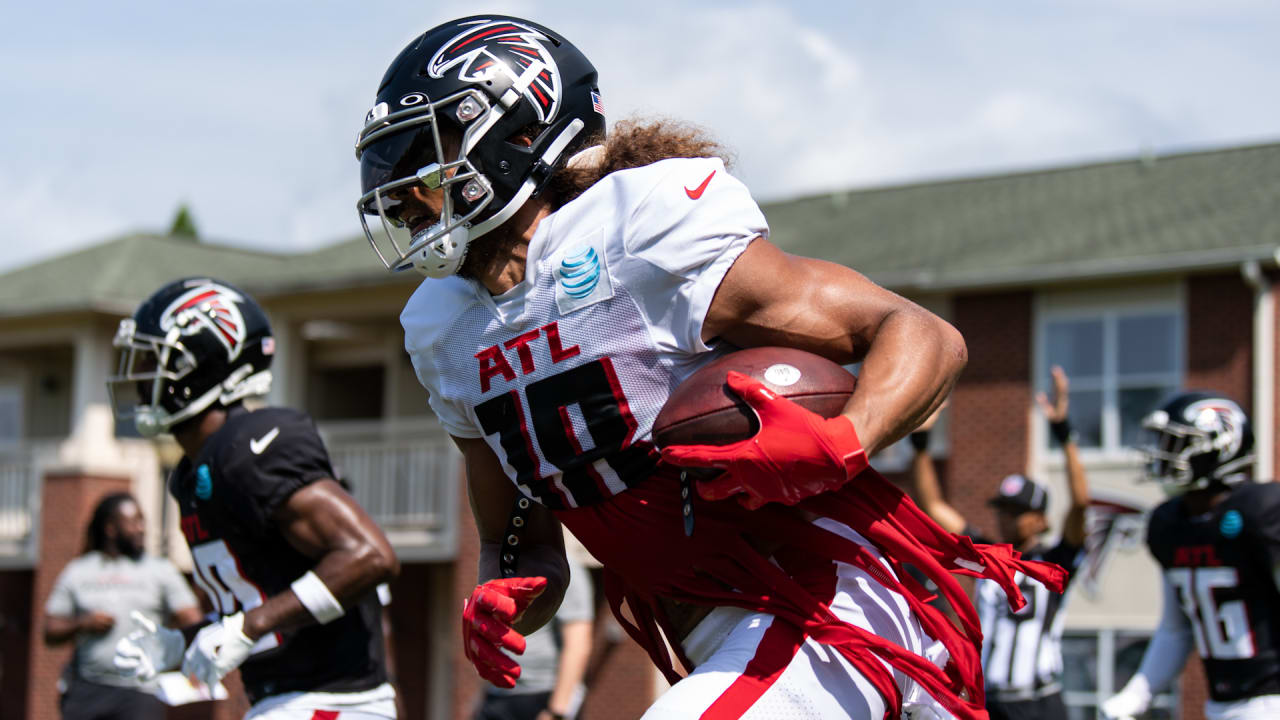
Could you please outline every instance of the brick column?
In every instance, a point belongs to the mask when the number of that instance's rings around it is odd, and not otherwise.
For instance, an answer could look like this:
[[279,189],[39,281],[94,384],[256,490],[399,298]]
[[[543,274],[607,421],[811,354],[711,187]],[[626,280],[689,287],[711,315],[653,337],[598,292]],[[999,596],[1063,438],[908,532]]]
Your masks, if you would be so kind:
[[959,296],[954,299],[954,325],[964,335],[970,360],[953,393],[949,411],[950,449],[946,490],[949,501],[966,519],[989,535],[995,535],[994,519],[984,501],[995,493],[999,479],[1008,474],[1026,472],[1029,460],[1028,408],[1031,401],[1031,363],[1032,323],[1031,292],[1009,292]]
[[1187,281],[1187,335],[1186,388],[1203,389],[1224,393],[1239,403],[1248,412],[1253,412],[1252,353],[1253,315],[1253,295],[1238,273],[1220,275],[1192,276]]
[[116,492],[128,492],[131,483],[127,477],[92,475],[73,471],[53,471],[44,478],[41,506],[39,560],[35,569],[32,593],[28,691],[26,720],[60,720],[56,682],[71,653],[72,643],[50,649],[43,642],[43,626],[44,606],[58,575],[68,562],[83,551],[87,526],[97,502],[105,495]]

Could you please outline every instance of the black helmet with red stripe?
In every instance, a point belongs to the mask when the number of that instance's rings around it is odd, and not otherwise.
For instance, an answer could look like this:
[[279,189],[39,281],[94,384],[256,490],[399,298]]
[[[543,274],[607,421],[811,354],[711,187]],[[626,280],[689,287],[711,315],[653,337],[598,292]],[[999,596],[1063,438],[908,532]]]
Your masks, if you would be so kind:
[[208,278],[195,277],[169,282],[144,301],[131,317],[121,320],[113,345],[119,350],[118,372],[108,379],[108,388],[117,418],[132,420],[140,433],[148,437],[164,432],[212,407],[231,405],[248,396],[265,394],[270,389],[271,375],[269,368],[276,347],[265,313],[249,295],[226,283]]
[[1237,402],[1218,393],[1193,391],[1175,394],[1143,419],[1144,440],[1140,448],[1146,458],[1146,478],[1159,482],[1171,494],[1216,485],[1232,485],[1249,479],[1254,461],[1254,438],[1249,417]]
[[[604,134],[605,122],[594,66],[578,49],[554,31],[527,20],[501,15],[479,15],[451,21],[424,32],[396,57],[384,76],[356,144],[362,187],[358,210],[368,240],[387,267],[396,271],[413,267],[429,277],[446,277],[458,271],[470,242],[501,225],[542,188],[550,176],[590,140]],[[443,208],[435,218],[407,217],[404,193],[418,184],[430,190],[443,190]]]

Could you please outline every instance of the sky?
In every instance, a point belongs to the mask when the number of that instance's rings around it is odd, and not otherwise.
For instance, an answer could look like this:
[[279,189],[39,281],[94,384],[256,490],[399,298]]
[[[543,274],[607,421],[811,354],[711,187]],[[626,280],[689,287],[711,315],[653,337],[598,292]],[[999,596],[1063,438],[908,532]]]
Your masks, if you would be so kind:
[[903,0],[754,2],[502,2],[494,3],[295,0],[201,3],[120,0],[112,3],[70,1],[7,4],[0,49],[0,271],[135,232],[162,232],[185,202],[206,241],[283,252],[310,250],[357,235],[358,167],[352,145],[385,67],[416,34],[449,19],[479,12],[504,12],[533,19],[567,36],[595,63],[610,121],[635,115],[672,117],[703,125],[737,154],[736,172],[762,202],[823,192],[1280,141],[1280,3],[1267,0],[1021,0],[956,2]]

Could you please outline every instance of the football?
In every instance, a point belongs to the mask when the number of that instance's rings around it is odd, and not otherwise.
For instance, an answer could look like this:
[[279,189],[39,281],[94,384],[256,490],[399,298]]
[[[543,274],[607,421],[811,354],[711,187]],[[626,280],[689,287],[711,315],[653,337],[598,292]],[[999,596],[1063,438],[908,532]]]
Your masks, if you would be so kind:
[[761,347],[736,351],[714,361],[696,371],[674,390],[654,421],[652,439],[658,447],[691,444],[724,445],[751,437],[758,431],[758,421],[749,406],[728,388],[726,377],[729,370],[735,370],[758,380],[777,393],[824,417],[832,417],[842,410],[855,387],[856,377],[835,362],[805,351],[779,347]]

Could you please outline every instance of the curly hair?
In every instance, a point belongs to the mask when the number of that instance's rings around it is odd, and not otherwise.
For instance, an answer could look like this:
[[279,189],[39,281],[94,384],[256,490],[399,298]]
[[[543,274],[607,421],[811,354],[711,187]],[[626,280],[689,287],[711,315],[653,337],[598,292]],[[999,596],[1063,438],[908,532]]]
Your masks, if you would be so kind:
[[588,143],[588,147],[595,145],[602,147],[597,162],[580,164],[559,168],[543,192],[555,210],[575,199],[605,176],[620,170],[641,167],[671,158],[718,157],[729,167],[733,162],[733,155],[703,128],[686,122],[667,118],[630,118],[618,122],[607,136]]
[[86,540],[84,552],[101,551],[106,547],[106,527],[121,505],[127,502],[136,502],[135,498],[129,493],[123,492],[108,494],[100,500],[94,510],[86,532]]
[[[665,118],[642,119],[632,118],[618,122],[606,136],[587,139],[585,146],[596,153],[591,161],[568,164],[569,158],[562,158],[540,194],[554,211],[575,199],[607,175],[620,170],[641,167],[671,158],[718,157],[728,166],[732,166],[733,156],[704,129],[686,122]],[[472,243],[458,272],[462,277],[478,278],[519,245],[519,238],[502,233],[492,233]],[[516,134],[536,134],[537,128],[532,126]]]

